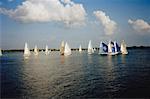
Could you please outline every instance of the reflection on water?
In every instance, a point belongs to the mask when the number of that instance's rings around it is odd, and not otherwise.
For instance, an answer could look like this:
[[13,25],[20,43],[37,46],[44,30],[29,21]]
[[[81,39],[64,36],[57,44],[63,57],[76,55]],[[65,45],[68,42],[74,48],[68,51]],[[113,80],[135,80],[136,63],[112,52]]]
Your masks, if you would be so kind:
[[64,59],[65,56],[61,55],[61,64],[64,64],[65,60]]
[[89,55],[87,55],[88,58],[88,62],[91,63],[92,63],[92,55],[87,54]]
[[108,64],[106,68],[106,74],[108,83],[109,81],[113,81],[115,79],[115,75],[114,68],[115,70],[114,65],[112,61],[112,58],[116,57],[114,56],[108,55],[108,63],[107,61]]
[[[147,53],[145,57],[146,59],[143,59],[144,57],[142,57],[143,53],[140,55],[135,55],[133,50],[130,55],[126,55],[106,56],[101,56],[97,54],[88,55],[86,51],[80,53],[77,51],[73,51],[71,55],[66,57],[64,56],[60,56],[58,52],[51,52],[49,56],[39,52],[39,56],[32,55],[28,57],[23,57],[23,53],[16,53],[12,55],[12,53],[8,53],[1,58],[2,65],[1,67],[2,71],[1,76],[2,80],[1,85],[2,83],[2,98],[37,98],[41,99],[46,98],[95,98],[99,97],[102,98],[125,97],[147,97],[150,95],[144,91],[150,90],[147,86],[149,85],[150,81],[149,77],[150,67],[149,65],[145,65],[149,62],[146,60],[150,55]],[[142,61],[130,61],[135,60],[135,56],[138,56],[136,60],[140,59]],[[143,60],[144,62],[145,64],[143,64]],[[137,93],[142,92],[139,94]]]
[[122,54],[121,57],[122,63],[125,64],[126,62],[125,57],[126,59],[126,55]]
[[116,78],[117,74],[116,76],[115,70],[115,66],[113,60],[115,57],[115,56],[108,55],[107,58],[107,65],[106,65],[103,77],[104,77],[104,82],[106,90],[105,91],[106,93],[109,92],[108,95],[108,97],[114,97],[112,96],[116,94],[114,93],[118,91],[118,88],[115,82]]
[[23,79],[25,89],[23,93],[24,95],[22,96],[28,96],[34,98],[34,97],[45,98],[49,96],[49,92],[48,91],[50,86],[49,85],[49,73],[50,75],[49,71],[50,72],[48,67],[44,65],[41,64],[40,62],[41,62],[39,58],[34,56],[33,56],[34,58],[28,61],[28,63],[25,61],[24,60],[22,72],[23,74],[22,81]]

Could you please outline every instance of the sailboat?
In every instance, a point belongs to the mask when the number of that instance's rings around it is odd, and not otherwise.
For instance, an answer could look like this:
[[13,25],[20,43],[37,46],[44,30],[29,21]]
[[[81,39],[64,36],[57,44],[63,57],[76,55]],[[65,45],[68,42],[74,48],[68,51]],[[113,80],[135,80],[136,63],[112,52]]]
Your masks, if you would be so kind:
[[101,55],[107,55],[108,53],[108,47],[105,43],[101,42],[100,44],[99,53]]
[[2,56],[2,52],[0,47],[0,56]]
[[127,50],[125,41],[123,40],[121,43],[121,49],[120,49],[122,54],[128,54],[128,51]]
[[30,56],[31,52],[30,54],[30,50],[27,43],[25,43],[24,52],[24,56]]
[[62,55],[64,55],[64,51],[65,47],[64,41],[61,42],[60,53]]
[[88,54],[90,54],[94,53],[94,51],[92,47],[91,41],[90,39],[88,46]]
[[47,56],[49,53],[48,46],[46,44],[45,53]]
[[64,52],[65,57],[66,56],[71,55],[71,50],[67,42],[66,41]]
[[34,51],[34,55],[38,55],[38,51],[37,46],[35,46]]
[[82,52],[82,49],[80,44],[79,48],[79,52]]
[[108,46],[108,55],[116,55],[118,53],[115,53],[115,48],[114,43],[115,42],[109,41]]

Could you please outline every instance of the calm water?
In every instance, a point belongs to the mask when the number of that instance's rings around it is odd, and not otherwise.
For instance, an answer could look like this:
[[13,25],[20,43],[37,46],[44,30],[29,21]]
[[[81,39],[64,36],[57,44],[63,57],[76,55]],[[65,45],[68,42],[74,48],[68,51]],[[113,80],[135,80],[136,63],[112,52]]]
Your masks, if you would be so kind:
[[87,55],[86,51],[80,53],[77,51],[73,51],[71,56],[65,57],[59,55],[59,52],[51,52],[51,54],[47,56],[42,52],[37,56],[32,55],[28,58],[23,58],[23,53],[19,52],[10,53],[6,53],[0,58],[1,62],[1,67],[0,65],[1,73],[1,97],[4,98],[37,98],[41,99],[48,98],[96,98],[101,97],[99,98],[126,97],[137,97],[150,98],[150,93],[149,95],[150,89],[150,49],[130,49],[128,55],[106,56],[101,56],[96,53],[92,55]]

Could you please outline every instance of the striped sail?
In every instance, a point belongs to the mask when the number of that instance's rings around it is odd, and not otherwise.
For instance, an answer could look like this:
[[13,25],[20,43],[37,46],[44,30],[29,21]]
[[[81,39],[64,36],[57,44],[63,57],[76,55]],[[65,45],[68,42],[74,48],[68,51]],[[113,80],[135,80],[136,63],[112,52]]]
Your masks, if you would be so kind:
[[108,47],[105,43],[101,42],[100,45],[99,50],[99,54],[105,55],[103,54],[108,54]]

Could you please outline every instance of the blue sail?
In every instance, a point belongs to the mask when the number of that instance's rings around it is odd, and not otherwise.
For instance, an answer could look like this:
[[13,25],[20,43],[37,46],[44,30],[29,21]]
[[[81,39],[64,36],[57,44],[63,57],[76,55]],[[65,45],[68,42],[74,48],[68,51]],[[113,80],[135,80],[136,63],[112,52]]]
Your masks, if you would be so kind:
[[111,41],[112,51],[114,54],[115,50],[114,42]]
[[115,47],[112,47],[112,51],[114,54],[115,50]]
[[120,48],[118,44],[116,42],[116,51],[119,52],[120,50]]
[[116,41],[114,42],[115,52],[119,52],[120,50],[120,48]]
[[107,54],[108,52],[108,47],[105,43],[101,42],[100,45],[100,49],[99,53],[102,54]]
[[108,52],[108,46],[104,43],[102,43],[103,49],[104,52]]

